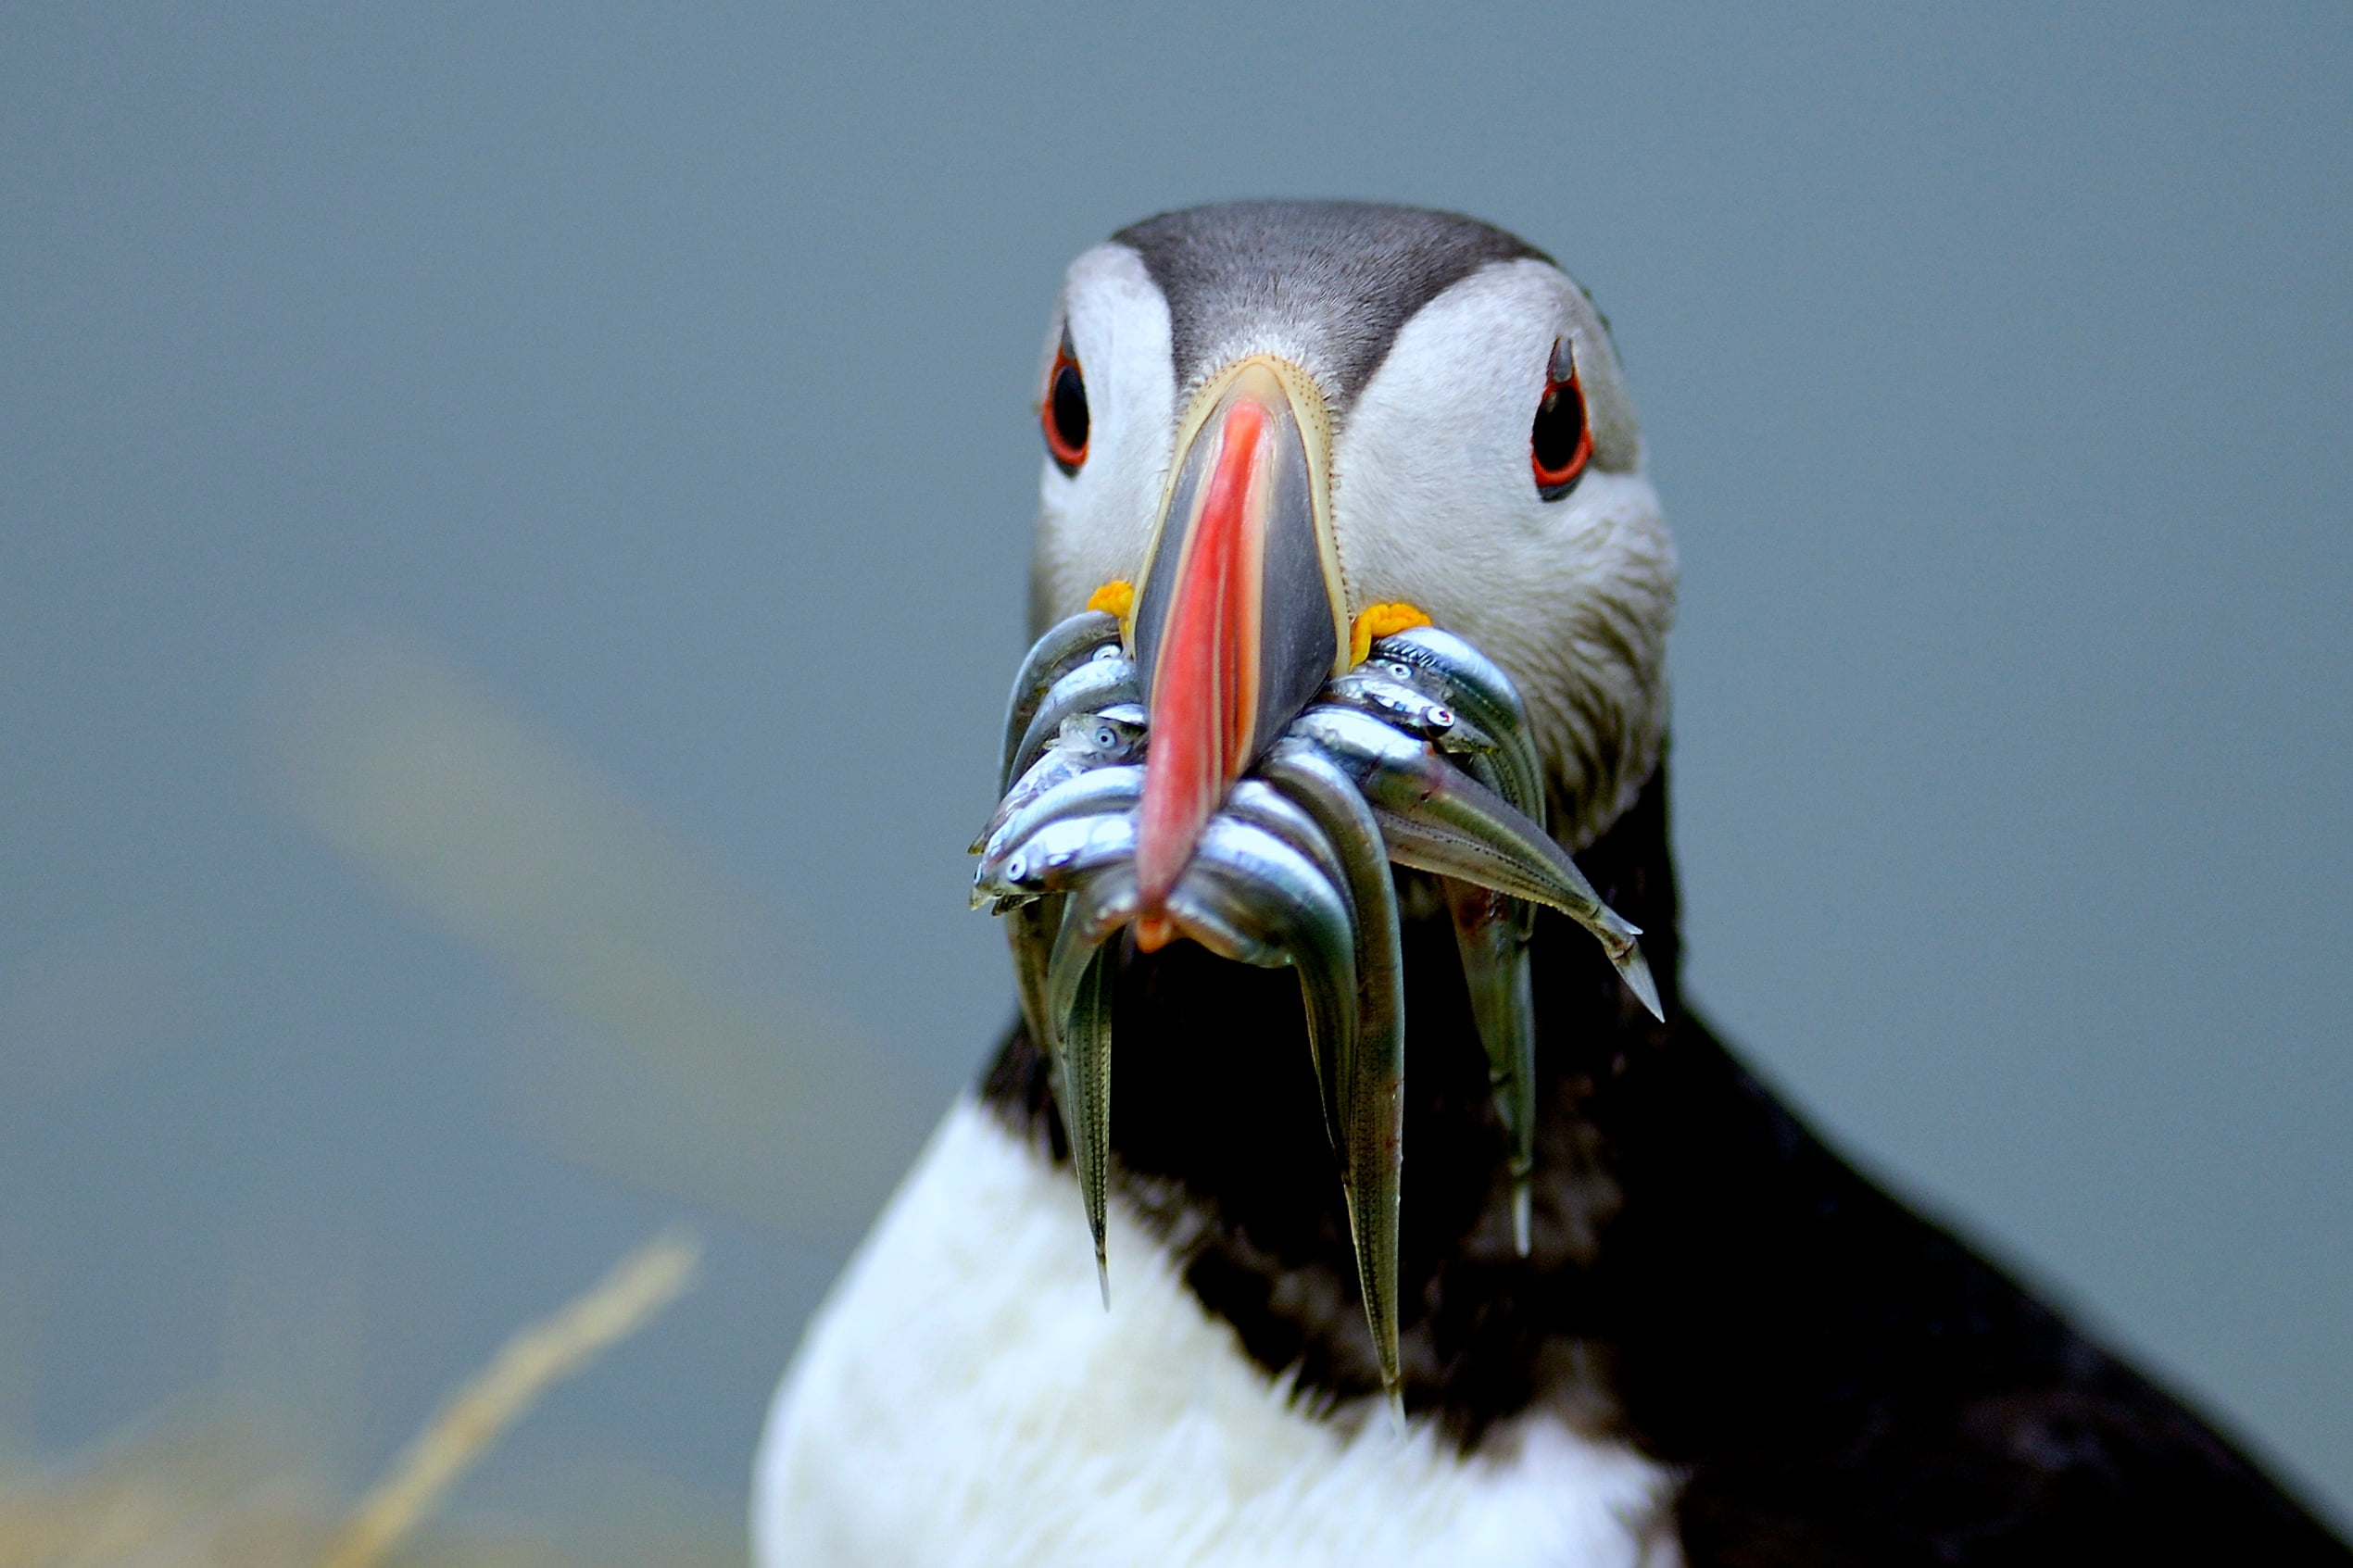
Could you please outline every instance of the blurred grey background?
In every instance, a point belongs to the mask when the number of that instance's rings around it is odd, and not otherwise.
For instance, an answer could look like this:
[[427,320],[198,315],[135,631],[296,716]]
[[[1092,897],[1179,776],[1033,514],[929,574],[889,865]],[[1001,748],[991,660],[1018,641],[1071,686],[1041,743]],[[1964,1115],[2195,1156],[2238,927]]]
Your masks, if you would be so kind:
[[2019,1263],[2353,1518],[2353,549],[2347,249],[2353,229],[2353,13],[2342,6],[1891,8],[292,6],[10,5],[0,14],[0,1432],[20,1453],[54,1457],[221,1397],[301,1411],[345,1486],[372,1474],[451,1382],[663,1221],[685,1217],[711,1242],[703,1288],[548,1404],[460,1493],[459,1508],[527,1524],[627,1496],[733,1523],[762,1403],[803,1320],[914,1138],[979,1064],[1011,1007],[998,934],[964,909],[963,846],[986,809],[1000,689],[1016,658],[1038,446],[1028,402],[1044,314],[1067,257],[1137,216],[1217,196],[1345,194],[1467,209],[1554,251],[1612,316],[1686,562],[1674,758],[1693,990],[1842,1146]]

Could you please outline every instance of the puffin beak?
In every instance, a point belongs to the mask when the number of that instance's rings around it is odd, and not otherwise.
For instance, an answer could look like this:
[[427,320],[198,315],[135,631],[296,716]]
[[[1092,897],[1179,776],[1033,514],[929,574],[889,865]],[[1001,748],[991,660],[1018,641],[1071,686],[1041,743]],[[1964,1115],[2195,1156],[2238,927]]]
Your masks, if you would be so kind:
[[1203,828],[1234,784],[1344,663],[1349,646],[1347,608],[1330,522],[1328,486],[1329,421],[1321,395],[1304,370],[1263,354],[1230,364],[1195,396],[1180,427],[1173,477],[1149,546],[1131,630],[1132,648],[1150,712],[1151,736],[1138,823],[1139,946],[1151,951],[1176,935],[1164,903],[1192,857]]

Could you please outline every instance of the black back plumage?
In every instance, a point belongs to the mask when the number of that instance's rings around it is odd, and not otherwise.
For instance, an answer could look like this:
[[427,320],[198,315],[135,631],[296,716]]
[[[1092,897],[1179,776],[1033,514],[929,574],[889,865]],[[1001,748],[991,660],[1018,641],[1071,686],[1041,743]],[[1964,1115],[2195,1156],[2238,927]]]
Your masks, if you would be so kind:
[[[1678,1518],[1690,1568],[1939,1564],[2353,1564],[2353,1553],[2187,1408],[2089,1341],[1995,1265],[1871,1184],[1808,1131],[1680,1001],[1675,899],[1663,772],[1614,828],[1577,858],[1604,898],[1640,926],[1668,1010],[1659,1025],[1629,998],[1589,936],[1547,913],[1535,938],[1541,1114],[1532,1256],[1516,1257],[1510,1241],[1504,1141],[1444,917],[1410,920],[1403,1282],[1405,1400],[1468,1451],[1502,1421],[1541,1407],[1592,1434],[1618,1436],[1683,1474]],[[1119,981],[1113,1130],[1119,1187],[1168,1240],[1203,1307],[1231,1322],[1249,1355],[1331,1412],[1379,1387],[1357,1297],[1336,1165],[1320,1122],[1295,979],[1284,972],[1243,969],[1181,943],[1155,954],[1126,953]],[[1063,1158],[1043,1060],[1017,1027],[988,1073],[984,1097],[1017,1131]]]

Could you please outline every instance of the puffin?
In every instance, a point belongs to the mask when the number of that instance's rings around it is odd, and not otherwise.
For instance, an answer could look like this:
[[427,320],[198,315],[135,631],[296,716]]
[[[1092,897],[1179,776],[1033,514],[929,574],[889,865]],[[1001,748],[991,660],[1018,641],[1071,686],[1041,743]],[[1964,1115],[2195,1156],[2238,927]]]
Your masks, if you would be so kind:
[[1390,205],[1277,201],[1203,206],[1145,219],[1076,258],[1063,280],[1032,384],[1044,449],[1023,660],[975,902],[1005,917],[1022,1010],[975,1086],[956,1101],[810,1323],[773,1400],[756,1461],[751,1528],[760,1568],[1089,1567],[1844,1568],[1867,1565],[2353,1564],[2348,1546],[2210,1422],[2105,1348],[1972,1246],[1856,1171],[1749,1069],[1681,996],[1669,805],[1667,646],[1678,566],[1606,318],[1545,252],[1474,218]]

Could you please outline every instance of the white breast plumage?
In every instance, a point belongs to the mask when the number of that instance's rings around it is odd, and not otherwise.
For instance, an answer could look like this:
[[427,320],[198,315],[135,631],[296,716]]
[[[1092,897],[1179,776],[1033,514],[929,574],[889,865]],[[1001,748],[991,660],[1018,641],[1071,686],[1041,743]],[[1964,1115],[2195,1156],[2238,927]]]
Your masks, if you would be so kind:
[[1333,1422],[1302,1414],[1185,1287],[1158,1241],[1114,1205],[1112,1234],[1114,1305],[1102,1308],[1074,1185],[969,1099],[956,1106],[818,1315],[775,1399],[759,1464],[754,1531],[761,1568],[1006,1568],[1016,1564],[1350,1568],[1673,1568],[1670,1476],[1621,1445],[1590,1441],[1544,1418],[1522,1423],[1468,1460],[1419,1423],[1399,1437],[1375,1410]]

